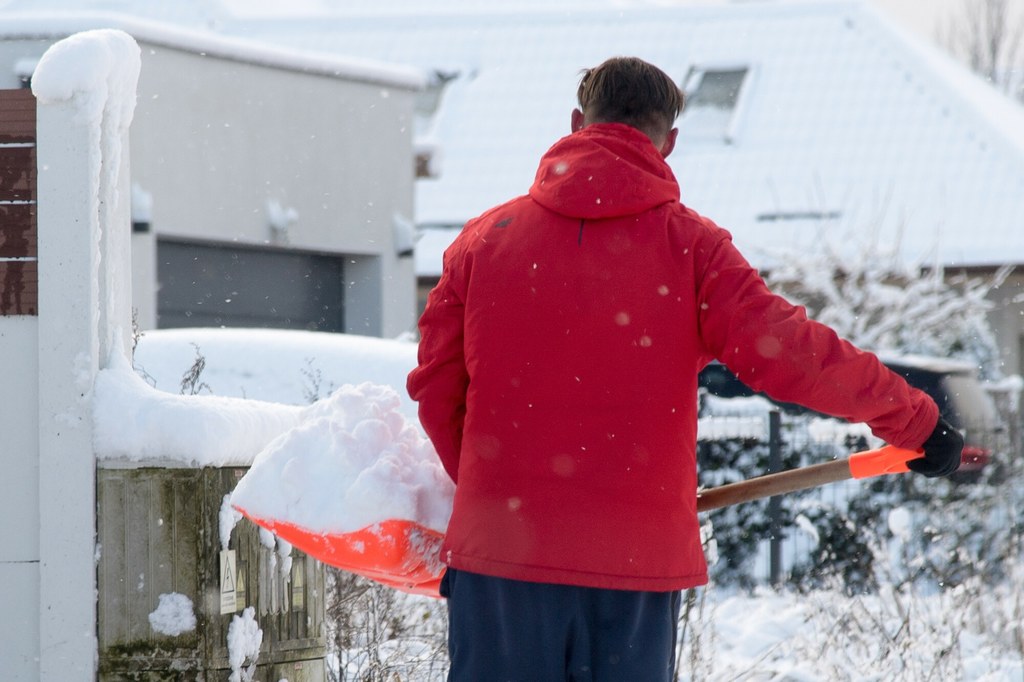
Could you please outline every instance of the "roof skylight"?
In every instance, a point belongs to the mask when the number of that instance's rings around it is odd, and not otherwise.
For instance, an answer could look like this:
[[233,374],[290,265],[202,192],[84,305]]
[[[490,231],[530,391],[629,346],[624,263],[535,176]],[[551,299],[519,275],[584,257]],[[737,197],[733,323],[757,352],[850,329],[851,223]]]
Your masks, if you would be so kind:
[[680,133],[684,140],[716,142],[731,144],[735,141],[737,124],[745,89],[749,81],[750,67],[733,65],[722,67],[692,66],[685,80],[684,90],[686,97],[686,105],[679,123]]

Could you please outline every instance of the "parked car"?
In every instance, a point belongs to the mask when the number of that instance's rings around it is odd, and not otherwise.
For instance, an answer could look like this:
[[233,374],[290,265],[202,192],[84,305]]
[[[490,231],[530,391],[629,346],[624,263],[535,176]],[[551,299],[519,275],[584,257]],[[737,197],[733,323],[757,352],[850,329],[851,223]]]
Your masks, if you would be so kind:
[[[961,466],[955,477],[961,480],[975,479],[990,462],[994,444],[1003,427],[994,402],[981,385],[973,366],[966,362],[934,357],[880,353],[879,357],[885,365],[905,378],[909,384],[924,391],[935,400],[943,417],[963,433],[965,440]],[[708,365],[700,374],[699,385],[713,395],[726,398],[759,395],[755,391],[744,384],[724,365],[715,362]],[[810,412],[806,407],[773,401],[783,411],[796,414]]]

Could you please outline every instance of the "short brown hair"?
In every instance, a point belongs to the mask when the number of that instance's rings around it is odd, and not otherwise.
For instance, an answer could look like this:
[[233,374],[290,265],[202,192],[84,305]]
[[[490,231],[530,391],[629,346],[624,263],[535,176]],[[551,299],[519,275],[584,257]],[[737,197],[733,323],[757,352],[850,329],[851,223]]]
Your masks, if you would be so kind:
[[671,78],[660,69],[638,58],[632,57],[612,57],[596,67],[583,70],[577,93],[580,108],[591,122],[615,122],[627,124],[640,130],[653,137],[666,135],[685,105],[683,94]]

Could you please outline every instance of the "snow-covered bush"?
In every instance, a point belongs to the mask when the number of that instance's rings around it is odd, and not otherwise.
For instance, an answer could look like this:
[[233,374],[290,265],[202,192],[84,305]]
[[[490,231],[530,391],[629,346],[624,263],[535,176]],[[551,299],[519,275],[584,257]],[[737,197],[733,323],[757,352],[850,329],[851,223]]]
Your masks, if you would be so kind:
[[[759,545],[769,533],[768,500],[764,499],[740,505],[729,506],[710,512],[710,520],[717,549],[717,562],[709,566],[711,577],[720,584],[750,587],[756,583],[755,570],[751,563],[754,559]],[[739,481],[767,470],[769,453],[767,443],[749,439],[724,439],[698,442],[699,482],[702,487],[712,488]],[[787,513],[784,524],[790,521]]]
[[[885,520],[894,509],[910,508],[915,530],[903,546],[915,563],[906,578],[938,585],[960,584],[968,576],[993,576],[1004,573],[1006,557],[1014,555],[1007,543],[1008,527],[1020,527],[1012,508],[999,503],[1015,496],[1006,483],[1005,463],[1020,459],[997,444],[991,442],[993,462],[975,486],[958,486],[944,480],[932,481],[913,476],[887,477],[862,483],[836,503],[827,503],[816,491],[786,495],[778,521],[783,535],[812,534],[814,546],[787,566],[789,583],[809,590],[838,582],[849,595],[874,590],[886,562],[886,549],[894,540]],[[982,379],[1000,378],[999,351],[986,313],[992,308],[988,296],[1010,273],[1004,268],[987,279],[945,272],[940,265],[906,260],[897,247],[885,248],[876,233],[864,236],[824,237],[808,250],[781,248],[770,253],[773,264],[766,277],[769,286],[860,347],[873,350],[964,359],[977,368]],[[720,584],[750,585],[757,582],[752,561],[769,528],[766,502],[755,502],[711,514],[719,558],[711,573]],[[703,485],[716,485],[764,474],[767,470],[767,445],[757,441],[726,440],[702,443],[698,453]],[[832,453],[799,434],[799,418],[788,418],[784,468],[844,456],[855,449],[836,442]]]
[[327,611],[329,662],[328,672],[331,682],[354,680],[361,682],[390,682],[394,680],[416,680],[420,682],[442,682],[446,677],[448,664],[446,647],[447,613],[443,601],[422,596],[406,594],[332,567],[327,567]]
[[766,275],[766,281],[773,290],[807,309],[810,317],[830,326],[857,346],[874,351],[887,351],[963,359],[977,366],[982,379],[997,378],[1001,375],[998,349],[993,331],[986,315],[992,307],[988,294],[1003,283],[1012,268],[1002,268],[989,278],[973,277],[963,273],[950,274],[939,264],[905,260],[898,247],[886,248],[876,238],[835,240],[826,236],[809,249],[781,248],[770,253],[774,264]]
[[[795,492],[781,497],[776,521],[786,556],[782,579],[789,586],[803,590],[840,587],[848,595],[874,593],[880,584],[906,583],[950,587],[972,578],[994,583],[1009,572],[1009,563],[1014,560],[1020,528],[1024,528],[1024,507],[1014,484],[1023,465],[1013,460],[1008,466],[988,466],[970,486],[911,474],[880,477]],[[708,513],[715,547],[714,557],[709,558],[712,579],[721,586],[752,588],[767,582],[765,546],[771,535],[768,500],[757,500]],[[857,427],[817,416],[783,414],[781,431],[782,469],[788,469],[831,460],[876,445],[856,433]],[[698,443],[699,482],[705,487],[713,487],[769,473],[768,446],[763,438],[721,438]],[[905,514],[909,521],[900,528],[906,537],[898,537],[889,520],[894,513]],[[717,401],[719,411],[730,401]],[[895,561],[901,569],[891,576]],[[896,546],[902,556],[894,557]]]

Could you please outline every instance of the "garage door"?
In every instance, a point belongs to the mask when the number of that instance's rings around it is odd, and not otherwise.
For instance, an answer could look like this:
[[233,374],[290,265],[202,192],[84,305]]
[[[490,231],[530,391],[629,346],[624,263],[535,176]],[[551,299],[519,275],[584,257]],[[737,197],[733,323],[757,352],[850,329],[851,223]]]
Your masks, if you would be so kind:
[[157,247],[158,271],[158,327],[249,327],[284,328],[344,332],[344,298],[343,257],[305,253],[288,250],[165,240],[159,240]]

